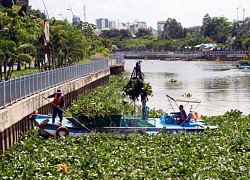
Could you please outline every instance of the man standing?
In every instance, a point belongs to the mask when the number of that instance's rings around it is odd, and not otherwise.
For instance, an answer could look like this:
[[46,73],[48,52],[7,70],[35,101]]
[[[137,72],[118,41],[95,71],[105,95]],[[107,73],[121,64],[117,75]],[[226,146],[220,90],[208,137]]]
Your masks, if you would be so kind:
[[54,98],[53,103],[53,110],[52,121],[53,125],[55,122],[55,118],[57,115],[57,113],[60,119],[60,123],[62,123],[63,113],[62,109],[64,106],[64,98],[62,92],[62,90],[61,89],[57,89],[56,93],[53,94],[48,96],[48,98]]

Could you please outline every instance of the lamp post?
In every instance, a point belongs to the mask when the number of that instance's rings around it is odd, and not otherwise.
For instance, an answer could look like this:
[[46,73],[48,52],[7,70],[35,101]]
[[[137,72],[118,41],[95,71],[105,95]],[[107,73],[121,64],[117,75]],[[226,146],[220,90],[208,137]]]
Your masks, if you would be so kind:
[[66,10],[70,10],[72,14],[73,17],[74,15],[74,14],[72,10],[71,6],[69,6],[70,8]]
[[245,7],[243,10],[243,21],[245,21]]
[[66,10],[70,10],[72,14],[72,22],[73,24],[73,20],[74,14],[72,9],[71,6],[69,6],[70,8]]
[[64,17],[61,11],[60,12],[58,15],[62,17],[64,21]]
[[238,9],[241,7],[240,4],[237,8],[237,24],[238,22]]

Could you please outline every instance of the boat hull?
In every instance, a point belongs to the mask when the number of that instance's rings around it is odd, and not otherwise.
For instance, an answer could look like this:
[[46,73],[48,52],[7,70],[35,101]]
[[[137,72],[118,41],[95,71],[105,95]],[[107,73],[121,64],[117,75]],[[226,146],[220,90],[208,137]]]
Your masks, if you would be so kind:
[[[192,120],[188,123],[178,124],[172,116],[168,116],[165,114],[160,118],[150,118],[147,120],[140,120],[131,118],[129,119],[121,119],[120,127],[97,127],[93,130],[100,133],[123,134],[132,134],[136,133],[143,134],[147,133],[148,134],[155,134],[166,133],[173,134],[184,133],[201,132],[207,129],[215,130],[218,127],[214,126],[208,126],[201,120]],[[57,117],[54,125],[52,122],[52,117],[45,115],[38,115],[35,119],[37,124],[40,128],[41,134],[47,136],[58,136],[58,137],[67,135],[74,137],[79,137],[90,133],[90,130],[84,127],[72,118],[63,118],[62,124],[58,125],[59,120]],[[63,131],[58,132],[60,127],[64,127]],[[45,120],[49,121],[41,126],[41,125]]]
[[[62,123],[59,123],[59,118],[57,118],[56,117],[54,125],[52,122],[52,116],[44,115],[37,115],[35,118],[35,120],[40,129],[41,134],[47,136],[64,136],[66,135],[75,137],[79,137],[84,135],[85,134],[90,133],[90,130],[84,127],[76,121],[75,121],[71,118],[63,118]],[[47,121],[46,123],[44,122]]]

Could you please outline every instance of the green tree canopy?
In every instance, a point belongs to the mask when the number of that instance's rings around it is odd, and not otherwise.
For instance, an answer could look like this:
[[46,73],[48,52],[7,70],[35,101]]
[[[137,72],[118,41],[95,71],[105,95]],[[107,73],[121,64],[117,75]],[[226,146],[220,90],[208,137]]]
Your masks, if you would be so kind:
[[181,23],[178,22],[174,19],[168,18],[166,24],[165,23],[164,28],[162,36],[164,36],[161,38],[166,39],[170,39],[183,38],[184,36],[184,30],[181,24]]
[[219,43],[225,44],[230,36],[230,34],[232,27],[232,23],[228,21],[228,19],[224,17],[215,17],[211,18],[208,14],[206,14],[203,19],[203,26],[202,28],[204,37],[207,36]]

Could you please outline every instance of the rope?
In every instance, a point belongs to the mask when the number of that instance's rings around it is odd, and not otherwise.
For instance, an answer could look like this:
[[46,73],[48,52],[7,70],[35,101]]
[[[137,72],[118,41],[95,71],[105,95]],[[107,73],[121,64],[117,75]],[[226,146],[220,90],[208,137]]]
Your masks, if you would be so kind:
[[[82,123],[77,120],[76,118],[72,117],[71,118],[80,124],[80,125],[88,130],[93,134],[93,132],[87,127]],[[38,92],[38,94],[48,101],[50,103],[54,105],[54,106],[58,106],[56,105],[46,97],[42,95],[42,94]],[[61,110],[68,115],[72,115],[70,113],[65,110],[63,110],[63,109],[59,107],[57,108]]]

